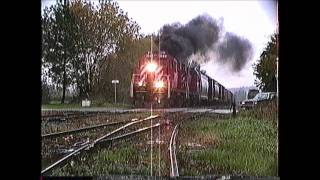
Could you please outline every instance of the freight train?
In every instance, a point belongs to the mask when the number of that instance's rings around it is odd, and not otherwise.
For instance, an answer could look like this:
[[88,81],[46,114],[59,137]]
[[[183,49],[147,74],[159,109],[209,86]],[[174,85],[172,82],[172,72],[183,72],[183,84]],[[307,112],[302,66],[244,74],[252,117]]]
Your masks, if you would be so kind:
[[140,58],[138,60],[133,71],[130,90],[130,96],[133,102],[136,107],[145,107],[152,102],[156,102],[157,106],[162,107],[175,107],[198,106],[231,106],[233,99],[233,94],[221,84],[209,76],[204,72],[200,70],[200,66],[185,65],[169,54],[162,50],[161,53],[155,52],[147,52]]

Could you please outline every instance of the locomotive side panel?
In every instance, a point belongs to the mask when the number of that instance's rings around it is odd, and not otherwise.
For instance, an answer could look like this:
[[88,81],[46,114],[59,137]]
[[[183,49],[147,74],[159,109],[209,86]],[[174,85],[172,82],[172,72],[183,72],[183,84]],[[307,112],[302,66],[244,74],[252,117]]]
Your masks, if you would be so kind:
[[162,94],[156,98],[164,98],[171,99],[175,104],[175,101],[182,102],[190,101],[191,102],[196,102],[195,104],[201,100],[204,102],[209,102],[213,104],[217,102],[222,103],[230,102],[233,96],[231,92],[226,89],[216,81],[204,73],[201,73],[199,67],[187,67],[180,63],[173,57],[168,54],[161,52],[160,56],[156,53],[153,54],[153,60],[151,60],[151,53],[148,52],[138,60],[134,69],[130,89],[130,96],[135,100],[140,100],[145,101],[150,100],[159,94]]

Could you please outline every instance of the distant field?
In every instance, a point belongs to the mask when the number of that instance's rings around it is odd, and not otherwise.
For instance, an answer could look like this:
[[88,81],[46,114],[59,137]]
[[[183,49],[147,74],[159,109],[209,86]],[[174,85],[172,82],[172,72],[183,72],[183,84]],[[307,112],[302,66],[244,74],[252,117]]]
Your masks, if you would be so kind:
[[[50,104],[44,104],[43,103],[42,108],[47,109],[54,109],[75,108],[82,108],[81,103],[76,104],[74,103],[69,103],[61,104],[60,101],[51,101]],[[93,101],[90,107],[108,107],[125,108],[130,108],[131,106],[132,105],[126,104],[122,104],[104,103],[100,103]]]
[[183,124],[180,129],[178,138],[180,142],[178,157],[178,161],[180,165],[180,174],[187,176],[195,176],[213,174],[227,174],[238,175],[261,176],[277,176],[278,163],[277,160],[277,129],[273,121],[265,117],[259,118],[247,116],[248,114],[252,115],[254,112],[249,113],[245,112],[235,118],[221,119],[215,119],[208,117],[203,117]]

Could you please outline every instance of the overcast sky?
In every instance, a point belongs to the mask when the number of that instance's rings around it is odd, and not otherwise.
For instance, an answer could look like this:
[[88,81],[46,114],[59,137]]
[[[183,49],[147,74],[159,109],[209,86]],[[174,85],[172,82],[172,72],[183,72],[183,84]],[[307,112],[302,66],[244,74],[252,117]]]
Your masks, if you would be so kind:
[[[276,31],[276,6],[275,1],[269,0],[260,0],[256,1],[252,0],[242,1],[239,0],[235,1],[226,0],[210,1],[209,0],[203,1],[191,1],[193,0],[185,1],[180,0],[172,1],[167,0],[155,1],[120,0],[118,2],[121,9],[128,13],[128,16],[138,23],[141,28],[141,33],[148,34],[153,33],[157,33],[164,24],[171,24],[175,22],[180,22],[181,24],[185,24],[197,16],[206,13],[216,19],[223,19],[224,31],[232,32],[247,39],[252,43],[254,52],[252,60],[248,62],[244,69],[238,73],[232,73],[223,67],[217,64],[212,61],[202,67],[212,77],[228,88],[254,85],[253,65],[259,57],[263,49],[270,38],[270,35]],[[46,6],[51,5],[56,3],[56,0],[42,0],[42,9]]]

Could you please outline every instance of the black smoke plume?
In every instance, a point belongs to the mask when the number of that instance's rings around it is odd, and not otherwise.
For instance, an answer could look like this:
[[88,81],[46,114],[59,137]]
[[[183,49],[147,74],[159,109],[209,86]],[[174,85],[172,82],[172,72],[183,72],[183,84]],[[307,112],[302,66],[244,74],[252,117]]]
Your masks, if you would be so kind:
[[247,62],[247,61],[251,59],[253,53],[252,46],[249,40],[240,37],[232,33],[228,32],[227,32],[222,42],[218,46],[217,51],[219,56],[218,61],[222,63],[227,63],[231,65],[232,70],[237,72],[241,70]]
[[[205,63],[211,60],[217,60],[225,64],[231,64],[234,71],[239,71],[251,57],[252,49],[251,43],[247,40],[239,37],[231,33],[227,33],[224,37],[221,37],[221,33],[223,26],[217,20],[206,14],[197,17],[188,22],[187,24],[183,25],[179,23],[175,23],[170,25],[164,25],[161,29],[160,48],[170,54],[183,63],[188,64],[191,56],[192,56],[193,61],[198,64]],[[219,56],[212,57],[208,54],[212,54],[213,52]],[[157,43],[158,39],[155,39],[155,43]]]
[[205,53],[207,49],[211,47],[219,38],[219,34],[220,28],[215,20],[211,17],[207,15],[203,15],[197,17],[193,19],[185,25],[181,25],[180,23],[175,23],[171,25],[164,25],[161,30],[161,44],[160,42],[161,49],[166,51],[174,56],[181,61],[185,61],[189,56],[198,52]]

